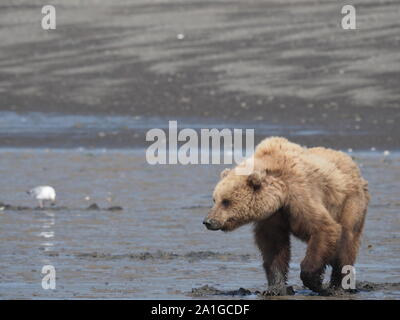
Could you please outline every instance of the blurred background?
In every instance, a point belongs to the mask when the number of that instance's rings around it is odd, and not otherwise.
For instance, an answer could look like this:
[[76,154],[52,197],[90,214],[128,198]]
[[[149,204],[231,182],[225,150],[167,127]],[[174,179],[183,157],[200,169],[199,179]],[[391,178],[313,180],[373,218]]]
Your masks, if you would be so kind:
[[[178,125],[211,127],[216,123],[228,127],[254,127],[259,139],[272,134],[285,135],[300,143],[366,150],[371,149],[399,148],[399,121],[400,41],[400,6],[398,1],[365,0],[352,2],[356,10],[356,30],[342,30],[342,7],[348,2],[335,0],[327,1],[291,0],[207,1],[73,0],[69,1],[5,0],[0,5],[0,146],[103,147],[131,147],[145,145],[144,132],[153,127],[166,127],[168,119],[178,120]],[[56,8],[57,30],[42,30],[41,25],[41,8],[48,3]]]

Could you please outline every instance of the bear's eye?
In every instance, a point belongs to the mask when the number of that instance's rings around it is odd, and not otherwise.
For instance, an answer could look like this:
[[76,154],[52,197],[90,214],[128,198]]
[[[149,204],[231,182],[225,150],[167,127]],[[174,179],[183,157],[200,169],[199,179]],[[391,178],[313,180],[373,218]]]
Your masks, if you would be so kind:
[[224,199],[222,200],[222,204],[224,207],[228,207],[230,204],[231,203],[230,200],[226,199]]
[[212,199],[215,204],[215,198]]

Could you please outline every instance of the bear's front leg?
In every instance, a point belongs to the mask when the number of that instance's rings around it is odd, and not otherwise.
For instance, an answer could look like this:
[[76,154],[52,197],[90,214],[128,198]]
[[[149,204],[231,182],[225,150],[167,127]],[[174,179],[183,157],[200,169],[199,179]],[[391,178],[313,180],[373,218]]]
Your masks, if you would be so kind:
[[283,215],[279,212],[271,217],[256,224],[255,231],[255,236],[256,242],[262,254],[263,260],[263,264],[266,274],[268,282],[268,290],[263,293],[265,295],[271,295],[275,296],[290,295],[294,294],[293,288],[286,285],[290,258],[290,237],[288,224],[284,219]]

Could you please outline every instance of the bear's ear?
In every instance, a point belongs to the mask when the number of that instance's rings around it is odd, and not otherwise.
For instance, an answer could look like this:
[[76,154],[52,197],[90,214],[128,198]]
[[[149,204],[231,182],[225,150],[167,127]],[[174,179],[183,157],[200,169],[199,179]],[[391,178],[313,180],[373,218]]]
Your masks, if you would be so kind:
[[222,179],[226,177],[228,175],[231,170],[232,169],[225,168],[220,174],[220,178]]
[[262,182],[265,176],[264,174],[259,171],[254,171],[254,172],[250,174],[247,178],[247,182],[249,186],[250,186],[255,190],[257,190],[261,188]]

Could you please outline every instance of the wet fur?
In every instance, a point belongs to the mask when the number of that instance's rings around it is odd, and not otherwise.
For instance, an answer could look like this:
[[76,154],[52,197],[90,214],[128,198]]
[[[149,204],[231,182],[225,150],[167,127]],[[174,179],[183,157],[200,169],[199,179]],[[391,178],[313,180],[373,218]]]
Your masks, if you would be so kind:
[[[322,292],[322,278],[326,265],[332,265],[331,287],[336,288],[340,287],[342,279],[341,269],[345,265],[354,265],[357,255],[369,200],[368,184],[361,176],[359,169],[350,157],[344,153],[324,148],[304,148],[283,138],[274,137],[263,140],[257,147],[254,156],[254,172],[248,176],[235,175],[235,170],[223,172],[214,192],[215,205],[208,216],[220,222],[223,231],[230,231],[250,222],[254,222],[255,240],[263,256],[264,266],[270,290],[286,286],[290,257],[290,234],[308,243],[305,257],[301,263],[301,278],[305,286],[316,292]],[[229,199],[229,208],[221,205],[223,199]]]

